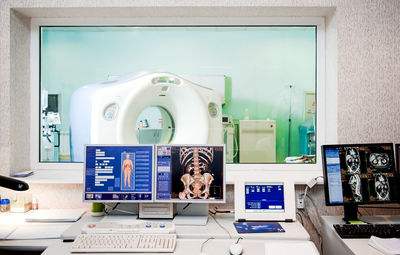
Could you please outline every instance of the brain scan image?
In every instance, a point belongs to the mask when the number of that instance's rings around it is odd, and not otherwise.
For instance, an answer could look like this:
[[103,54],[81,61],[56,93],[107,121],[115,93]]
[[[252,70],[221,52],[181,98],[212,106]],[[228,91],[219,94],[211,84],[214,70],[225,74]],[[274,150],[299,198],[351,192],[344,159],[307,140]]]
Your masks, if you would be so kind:
[[372,167],[376,168],[374,169],[379,169],[388,168],[390,164],[390,160],[388,154],[386,153],[371,153],[369,157],[369,161]]
[[352,193],[354,200],[354,202],[361,202],[363,198],[362,196],[361,189],[361,180],[359,176],[357,175],[352,175],[349,180],[348,184],[350,185]]
[[355,147],[351,147],[349,148],[345,148],[345,160],[348,172],[352,174],[356,174],[360,173],[360,167],[361,163],[359,151]]
[[390,198],[389,193],[390,195],[389,182],[387,176],[383,174],[378,174],[376,175],[375,176],[375,190],[377,194],[377,199],[381,201],[388,201]]

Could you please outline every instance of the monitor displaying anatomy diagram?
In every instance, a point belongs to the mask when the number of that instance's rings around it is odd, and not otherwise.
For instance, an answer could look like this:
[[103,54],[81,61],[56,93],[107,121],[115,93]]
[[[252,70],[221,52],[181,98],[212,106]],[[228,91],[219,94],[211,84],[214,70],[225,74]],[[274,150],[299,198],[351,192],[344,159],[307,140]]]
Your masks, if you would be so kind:
[[154,158],[153,145],[115,146],[117,145],[87,145],[85,148],[85,154],[84,195],[84,201],[95,202],[104,202],[108,201],[117,202],[131,202],[135,201],[142,202],[149,202],[153,201],[153,166]]
[[156,145],[155,182],[155,200],[158,202],[210,203],[225,203],[225,158],[224,145]]

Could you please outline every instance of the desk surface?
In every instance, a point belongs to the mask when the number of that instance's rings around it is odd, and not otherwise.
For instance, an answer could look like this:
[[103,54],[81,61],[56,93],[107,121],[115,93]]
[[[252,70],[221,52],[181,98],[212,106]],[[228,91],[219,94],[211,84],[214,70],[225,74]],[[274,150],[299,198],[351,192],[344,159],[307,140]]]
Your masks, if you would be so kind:
[[[48,247],[58,242],[60,239],[51,239],[29,240],[0,240],[0,250],[20,250],[43,251]],[[72,225],[72,223],[29,223],[25,222],[25,213],[0,213],[0,225],[4,230],[10,226],[14,227],[23,226],[40,226],[45,231],[46,226],[53,226],[57,225],[64,226],[68,224]]]
[[[240,237],[245,238],[242,241],[247,254],[264,254],[264,242],[270,242],[275,243],[285,242],[285,244],[292,243],[310,243],[314,247],[310,241],[310,236],[299,222],[288,223],[284,222],[280,223],[286,232],[282,233],[264,233],[238,234],[233,224],[234,220],[232,213],[227,215],[218,215],[216,218],[219,224],[223,226],[230,234],[232,238],[217,224],[213,218],[209,218],[207,226],[176,226],[176,231],[178,239],[176,254],[197,254],[192,252],[196,249],[200,252],[201,243],[211,236],[216,239],[208,241],[203,250],[212,254],[226,254],[230,245]],[[23,250],[46,250],[44,254],[69,254],[71,243],[64,243],[58,239],[42,239],[40,240],[4,240],[0,241],[0,249]],[[100,221],[103,217],[94,217],[87,215],[77,222],[73,223],[70,228],[65,231],[63,235],[64,238],[73,240],[75,236],[80,233],[83,225],[88,222]],[[0,224],[16,224],[14,225],[45,224],[43,223],[25,223],[23,214],[10,214],[8,215],[16,218],[12,221],[4,215],[0,215]],[[154,220],[158,222],[164,220]]]
[[[262,233],[238,234],[233,224],[234,220],[233,214],[228,214],[226,215],[218,215],[216,219],[220,225],[221,225],[228,231],[233,239],[241,237],[248,239],[277,240],[310,240],[309,234],[299,222],[280,222],[281,226],[286,230],[282,233]],[[178,238],[183,239],[209,238],[211,236],[217,239],[226,239],[230,238],[227,232],[222,229],[215,221],[214,219],[210,217],[206,226],[186,226],[176,225],[176,233]],[[74,239],[75,236],[80,233],[83,225],[88,222],[101,220],[101,217],[93,217],[88,215],[83,217],[80,221],[71,226],[63,235],[68,239]],[[163,220],[159,219],[153,221],[172,221],[170,220]]]
[[[374,255],[379,255],[383,254],[374,248],[368,245],[369,239],[342,239],[336,232],[333,227],[333,224],[343,224],[345,223],[340,216],[322,216],[323,230],[323,236],[324,254],[351,254]],[[400,223],[400,216],[365,216],[359,218],[370,223],[380,224]]]
[[[318,254],[318,251],[315,246],[311,241],[289,240],[267,240],[265,241],[257,240],[244,239],[239,242],[243,247],[243,251],[242,255],[259,255],[257,254],[274,255],[278,254],[285,255],[293,254],[300,255]],[[173,254],[178,255],[186,255],[190,254],[195,255],[200,255],[201,245],[207,239],[178,239],[176,248]],[[214,239],[209,241],[203,246],[203,250],[202,252],[208,255],[216,255],[229,254],[229,246],[237,240],[223,239]],[[58,241],[57,243],[49,247],[42,255],[54,255],[52,254],[65,255],[70,254],[70,250],[72,243],[65,243]],[[150,253],[133,253],[136,255],[144,255]],[[272,247],[266,251],[265,244]],[[100,253],[103,254],[124,254],[122,253]],[[81,254],[79,253],[72,253],[75,254]],[[83,254],[88,254],[86,253],[80,253]]]

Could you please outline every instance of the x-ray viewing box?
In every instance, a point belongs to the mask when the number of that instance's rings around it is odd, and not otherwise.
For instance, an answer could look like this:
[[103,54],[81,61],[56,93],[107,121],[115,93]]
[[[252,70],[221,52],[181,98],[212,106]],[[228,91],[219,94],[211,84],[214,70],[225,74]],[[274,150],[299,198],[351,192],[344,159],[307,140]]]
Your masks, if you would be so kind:
[[[225,181],[225,145],[85,145],[84,201],[89,202],[137,202],[192,203],[225,203],[226,198]],[[125,173],[125,165],[127,170]]]

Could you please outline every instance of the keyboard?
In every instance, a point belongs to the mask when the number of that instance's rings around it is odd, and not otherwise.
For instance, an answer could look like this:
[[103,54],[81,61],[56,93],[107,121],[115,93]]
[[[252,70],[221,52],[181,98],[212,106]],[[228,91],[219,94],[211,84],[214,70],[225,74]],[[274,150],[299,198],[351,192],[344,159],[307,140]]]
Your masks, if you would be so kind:
[[171,253],[174,252],[176,245],[176,234],[79,234],[76,238],[72,245],[71,250],[72,253],[87,253],[96,252],[123,253],[127,252],[131,253],[142,252],[167,252]]
[[400,238],[400,224],[334,224],[333,226],[338,234],[342,238],[370,238],[372,235],[377,237],[384,238]]

